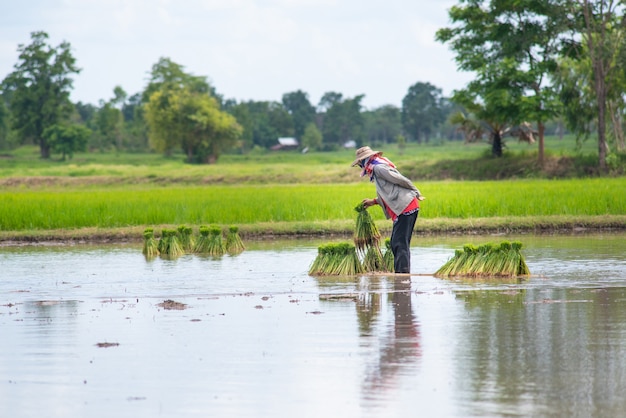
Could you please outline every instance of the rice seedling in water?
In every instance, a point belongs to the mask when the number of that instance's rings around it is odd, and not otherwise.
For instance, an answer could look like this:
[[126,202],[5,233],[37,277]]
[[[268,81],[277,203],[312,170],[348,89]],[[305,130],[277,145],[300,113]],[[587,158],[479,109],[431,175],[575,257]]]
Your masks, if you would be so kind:
[[230,254],[236,254],[240,253],[246,249],[238,233],[239,228],[236,226],[230,226],[226,238],[226,251]]
[[212,226],[209,230],[209,238],[208,249],[207,254],[214,256],[222,256],[225,252],[225,245],[222,238],[222,231],[220,227],[216,226]]
[[354,235],[354,241],[356,248],[360,251],[364,251],[367,247],[378,246],[379,241],[381,236],[375,223],[367,210],[361,202],[354,208],[357,213],[355,234]]
[[489,244],[485,244],[478,247],[470,244],[463,245],[463,250],[455,250],[455,255],[442,266],[434,275],[438,277],[511,277],[531,274],[521,252],[522,244],[519,242],[510,243],[506,241],[499,245]]
[[154,232],[152,228],[146,228],[143,233],[144,241],[142,253],[148,258],[152,258],[159,255],[158,245],[158,241],[154,238]]
[[179,241],[181,246],[185,252],[192,252],[194,247],[194,238],[192,234],[192,228],[188,226],[184,225],[180,225],[177,229],[177,237]]
[[161,237],[159,243],[159,252],[162,257],[170,258],[174,258],[186,254],[180,243],[177,237],[177,231],[172,229],[163,229]]
[[[366,271],[371,272],[380,271],[384,271],[385,267],[383,259],[383,255],[379,247],[375,245],[367,247],[363,261],[363,266]],[[391,270],[393,272],[393,266]]]
[[391,241],[388,237],[385,240],[385,252],[383,256],[383,271],[389,272],[393,272],[394,270],[394,257],[393,253],[391,249]]
[[327,244],[318,247],[318,254],[309,269],[309,275],[352,275],[359,274],[364,272],[363,267],[357,254],[355,245],[347,243],[341,243],[339,244]]
[[196,253],[204,254],[209,252],[211,238],[210,237],[210,228],[204,225],[199,227],[199,236],[195,243],[193,251]]

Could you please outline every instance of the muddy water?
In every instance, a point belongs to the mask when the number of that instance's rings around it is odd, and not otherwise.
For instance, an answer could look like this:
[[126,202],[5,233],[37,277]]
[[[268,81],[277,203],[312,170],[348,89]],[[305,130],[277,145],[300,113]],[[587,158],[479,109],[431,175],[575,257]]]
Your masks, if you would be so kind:
[[144,260],[139,246],[0,247],[0,417],[182,417],[235,416],[239,417],[550,416],[621,416],[626,407],[626,234],[559,237],[506,237],[524,242],[523,253],[534,277],[521,281],[454,281],[435,279],[431,274],[465,243],[497,242],[505,237],[433,238],[414,240],[412,277],[313,278],[306,273],[321,242],[293,241],[248,244],[249,249],[238,256],[215,259],[188,255],[175,260]]

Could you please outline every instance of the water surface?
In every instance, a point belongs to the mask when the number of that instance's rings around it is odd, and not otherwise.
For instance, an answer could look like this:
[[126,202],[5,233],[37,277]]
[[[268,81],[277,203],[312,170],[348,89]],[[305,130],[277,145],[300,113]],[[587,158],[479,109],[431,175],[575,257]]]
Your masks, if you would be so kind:
[[[175,260],[144,260],[140,246],[0,247],[0,417],[175,417],[216,416],[267,417],[534,416],[620,416],[626,408],[626,235],[605,235],[493,237],[451,237],[415,238],[412,250],[412,277],[375,276],[314,278],[306,274],[321,241],[279,241],[271,243],[250,243],[243,254],[216,259],[189,255]],[[518,238],[533,276],[525,280],[442,280],[431,276],[464,243],[495,242]],[[159,305],[169,299],[186,305],[184,310],[169,310]]]

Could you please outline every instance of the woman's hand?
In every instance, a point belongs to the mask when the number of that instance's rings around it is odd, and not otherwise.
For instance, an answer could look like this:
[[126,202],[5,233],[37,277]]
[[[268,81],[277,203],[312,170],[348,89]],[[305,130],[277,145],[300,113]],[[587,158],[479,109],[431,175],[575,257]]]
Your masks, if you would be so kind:
[[365,199],[362,201],[364,208],[368,208],[369,207],[377,204],[377,203],[376,199]]

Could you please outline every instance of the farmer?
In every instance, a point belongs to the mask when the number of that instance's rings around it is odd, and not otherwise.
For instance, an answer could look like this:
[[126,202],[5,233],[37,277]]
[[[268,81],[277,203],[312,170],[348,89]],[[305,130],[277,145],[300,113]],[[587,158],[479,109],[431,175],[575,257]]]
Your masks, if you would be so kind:
[[361,176],[369,176],[371,182],[375,183],[377,196],[374,200],[365,198],[362,202],[365,208],[378,204],[382,209],[387,219],[392,219],[393,223],[391,238],[391,247],[394,258],[394,273],[410,273],[410,243],[414,226],[419,213],[419,201],[424,200],[424,197],[409,179],[402,175],[391,161],[383,157],[381,151],[373,151],[370,147],[366,146],[356,150],[356,158],[351,166],[358,166],[362,169]]

